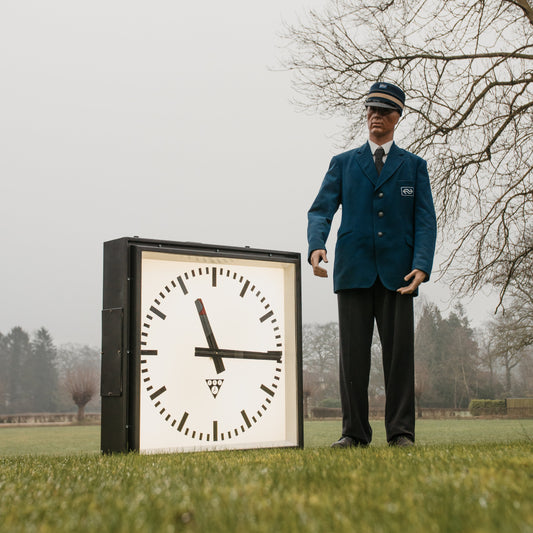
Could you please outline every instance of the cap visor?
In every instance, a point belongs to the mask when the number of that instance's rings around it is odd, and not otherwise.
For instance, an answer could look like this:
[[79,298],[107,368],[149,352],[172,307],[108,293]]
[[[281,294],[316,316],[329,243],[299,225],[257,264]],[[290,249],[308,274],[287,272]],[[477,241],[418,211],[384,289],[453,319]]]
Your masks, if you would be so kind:
[[383,103],[385,102],[368,100],[364,103],[366,107],[375,107],[391,109],[393,110],[400,111],[399,107],[393,104]]

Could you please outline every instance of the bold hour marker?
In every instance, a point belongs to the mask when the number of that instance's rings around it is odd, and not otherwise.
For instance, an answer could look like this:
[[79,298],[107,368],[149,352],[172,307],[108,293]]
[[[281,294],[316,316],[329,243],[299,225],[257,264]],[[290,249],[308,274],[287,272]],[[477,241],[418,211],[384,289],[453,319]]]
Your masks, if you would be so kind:
[[262,384],[260,388],[265,392],[271,396],[273,396],[275,395],[274,391],[273,391],[266,386]]
[[165,320],[166,316],[166,315],[159,310],[153,306],[151,306],[150,309],[151,312],[163,320]]
[[217,272],[216,268],[213,268],[212,271],[212,286],[215,287],[217,286]]
[[166,387],[164,386],[163,386],[149,396],[153,400],[159,396],[166,391]]
[[252,427],[251,426],[251,423],[244,409],[243,411],[242,409],[241,414],[248,428]]
[[270,311],[261,317],[260,318],[260,322],[264,322],[272,316],[273,316],[273,312],[272,310]]
[[242,291],[241,289],[240,297],[244,297],[245,294],[248,289],[248,288],[250,284],[249,280],[247,280],[244,285]]
[[218,423],[215,419],[215,421],[213,421],[213,441],[217,441],[218,439]]
[[181,432],[189,415],[189,413],[185,412],[184,411],[184,415],[183,415],[179,424],[177,430]]
[[141,350],[141,355],[146,356],[157,356],[158,354],[158,350]]
[[188,291],[181,276],[180,276],[176,279],[178,279],[178,282],[182,290],[185,295],[188,294]]

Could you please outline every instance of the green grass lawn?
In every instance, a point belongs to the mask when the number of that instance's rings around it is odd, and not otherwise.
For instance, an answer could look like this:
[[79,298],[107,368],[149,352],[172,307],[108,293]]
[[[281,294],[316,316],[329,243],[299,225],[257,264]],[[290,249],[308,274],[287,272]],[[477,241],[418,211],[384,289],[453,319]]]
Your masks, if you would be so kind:
[[375,444],[367,449],[331,450],[328,444],[339,436],[340,422],[308,422],[305,429],[307,446],[304,450],[280,449],[141,456],[136,454],[105,456],[99,455],[99,428],[95,426],[16,428],[0,428],[0,532],[170,532],[177,531],[206,532],[392,532],[533,532],[533,420],[425,420],[417,424],[417,447],[408,449],[395,449],[386,447],[382,421],[374,421]]
[[[0,456],[32,454],[48,454],[65,455],[83,453],[98,453],[100,448],[100,426],[73,426],[0,427]],[[504,443],[523,440],[533,440],[533,419],[518,420],[508,419],[451,419],[447,420],[421,420],[417,422],[417,445],[447,444],[458,443],[462,444],[483,443]],[[311,448],[328,446],[341,435],[341,421],[333,421],[309,421],[304,424],[305,448]],[[373,446],[386,446],[386,441],[383,420],[373,420],[372,425],[374,433]]]

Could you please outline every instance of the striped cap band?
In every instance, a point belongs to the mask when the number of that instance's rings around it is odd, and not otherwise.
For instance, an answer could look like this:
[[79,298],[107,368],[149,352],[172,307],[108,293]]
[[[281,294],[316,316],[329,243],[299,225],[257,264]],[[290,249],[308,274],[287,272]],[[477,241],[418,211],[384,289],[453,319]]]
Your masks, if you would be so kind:
[[371,100],[370,99],[375,97],[382,98],[389,100],[397,105],[402,109],[404,109],[404,103],[400,100],[389,94],[376,92],[371,92],[373,93],[368,94],[367,101]]

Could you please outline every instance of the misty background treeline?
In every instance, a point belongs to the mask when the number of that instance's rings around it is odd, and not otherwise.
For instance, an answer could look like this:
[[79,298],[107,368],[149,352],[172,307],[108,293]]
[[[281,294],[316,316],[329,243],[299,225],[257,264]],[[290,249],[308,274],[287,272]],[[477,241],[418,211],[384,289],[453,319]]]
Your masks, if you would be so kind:
[[78,412],[79,417],[83,418],[84,411],[99,411],[99,392],[100,352],[96,348],[84,345],[68,344],[56,346],[50,333],[43,327],[31,335],[20,327],[15,327],[6,334],[0,333],[0,414],[29,413]]
[[[471,399],[495,399],[533,396],[533,347],[530,327],[524,327],[523,308],[518,309],[512,305],[481,328],[472,328],[462,306],[458,305],[445,317],[434,303],[425,302],[417,305],[415,338],[416,394],[418,408],[433,407],[466,409]],[[74,412],[77,407],[80,418],[84,410],[99,411],[100,352],[97,348],[73,344],[55,345],[49,332],[44,327],[30,335],[20,327],[14,327],[9,333],[0,335],[0,414],[52,412]],[[338,376],[338,326],[336,322],[324,324],[304,324],[303,329],[303,350],[304,394],[306,407],[336,407],[340,406]],[[375,331],[372,348],[372,366],[369,389],[370,403],[375,407],[383,406],[385,396],[379,337]]]
[[[524,329],[520,318],[512,307],[489,322],[483,328],[473,329],[462,305],[458,305],[445,317],[435,304],[425,303],[417,309],[415,337],[415,370],[417,407],[467,409],[471,399],[501,399],[511,397],[533,397],[533,348],[528,328]],[[307,324],[303,326],[304,378],[304,395],[306,408],[317,407],[339,407],[338,360],[338,325],[334,322],[326,324]],[[375,330],[372,347],[372,364],[369,388],[370,407],[380,408],[384,406],[385,395],[379,336]]]

